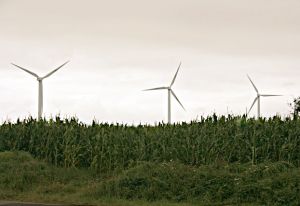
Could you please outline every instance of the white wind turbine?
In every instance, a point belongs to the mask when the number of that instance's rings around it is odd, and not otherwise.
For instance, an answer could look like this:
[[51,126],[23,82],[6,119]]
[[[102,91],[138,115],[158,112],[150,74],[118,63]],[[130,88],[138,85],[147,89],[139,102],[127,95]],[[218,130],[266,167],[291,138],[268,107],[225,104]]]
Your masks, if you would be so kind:
[[257,88],[249,76],[248,74],[247,76],[254,88],[257,94],[257,96],[254,100],[247,114],[248,115],[256,102],[257,100],[257,117],[260,118],[260,97],[267,97],[278,96],[282,96],[282,95],[266,94],[260,94]]
[[174,84],[176,78],[181,65],[181,61],[176,72],[170,85],[171,86],[167,86],[154,88],[143,90],[144,91],[157,90],[161,90],[165,89],[168,90],[168,123],[171,124],[171,95],[173,95],[173,96],[181,106],[185,111],[185,108],[184,107],[177,97],[172,89],[172,85]]
[[28,73],[32,75],[37,78],[38,84],[39,85],[38,88],[38,120],[41,119],[43,112],[43,80],[48,77],[50,76],[57,71],[62,67],[68,63],[70,61],[68,61],[63,64],[46,75],[42,77],[39,76],[33,72],[29,71],[29,70],[12,63],[11,64]]

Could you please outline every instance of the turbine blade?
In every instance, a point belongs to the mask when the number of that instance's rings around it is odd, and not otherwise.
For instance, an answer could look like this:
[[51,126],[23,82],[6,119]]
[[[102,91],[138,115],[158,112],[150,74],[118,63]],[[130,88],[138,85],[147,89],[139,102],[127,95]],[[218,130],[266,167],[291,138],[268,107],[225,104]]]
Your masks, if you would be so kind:
[[16,67],[17,67],[22,70],[36,77],[37,79],[39,76],[33,72],[30,71],[26,69],[15,64],[11,63],[13,65]]
[[157,90],[168,89],[168,87],[156,87],[158,88],[153,88],[142,90],[143,91]]
[[259,93],[258,90],[255,85],[247,73],[247,76],[253,86],[257,93]]
[[67,62],[66,62],[60,66],[49,73],[43,77],[41,78],[44,79],[50,76],[61,68],[69,62],[68,60]]
[[247,114],[248,115],[253,107],[258,98],[259,97],[256,97],[253,102]]
[[282,96],[284,95],[279,95],[267,94],[263,94],[259,96],[267,97],[278,96]]
[[182,104],[177,97],[173,91],[172,89],[171,92],[174,97],[185,111],[186,111],[186,110]]
[[176,78],[179,70],[181,66],[181,61],[176,72],[170,85],[170,88],[174,83]]

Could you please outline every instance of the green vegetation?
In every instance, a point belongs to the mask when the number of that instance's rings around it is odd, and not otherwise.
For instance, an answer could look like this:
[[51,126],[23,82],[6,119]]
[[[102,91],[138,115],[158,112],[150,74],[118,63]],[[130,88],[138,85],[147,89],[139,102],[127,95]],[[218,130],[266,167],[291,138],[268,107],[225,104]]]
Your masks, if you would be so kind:
[[300,109],[300,97],[296,97],[298,98],[294,98],[292,103],[289,103],[289,105],[292,109],[292,114],[294,118],[295,119],[299,117]]
[[[91,171],[87,170],[72,168],[58,168],[41,161],[35,159],[29,154],[25,152],[14,152],[0,152],[0,200],[9,200],[31,202],[63,203],[86,204],[95,204],[103,206],[133,206],[140,205],[142,206],[153,205],[141,200],[131,201],[108,198],[101,198],[89,194],[95,185],[101,185],[102,178],[101,178]],[[166,205],[175,206],[178,204],[161,201],[159,202],[153,202],[157,205]],[[187,204],[179,204],[182,206],[189,205]]]
[[243,117],[219,117],[214,116],[188,124],[184,123],[174,125],[160,124],[156,126],[135,126],[100,124],[87,125],[80,123],[75,118],[62,120],[58,117],[49,121],[37,121],[33,119],[28,119],[15,124],[5,123],[0,126],[0,151],[18,150],[27,151],[36,157],[58,166],[69,167],[92,168],[104,173],[113,171],[117,169],[125,169],[129,166],[139,161],[162,162],[176,161],[186,165],[197,166],[214,164],[220,162],[232,163],[236,162],[245,163],[252,161],[256,163],[284,161],[291,163],[296,166],[300,166],[300,120],[294,120],[288,119],[282,120],[278,117],[256,120]]
[[[1,152],[0,157],[0,199],[10,199],[26,201],[49,202],[62,202],[81,204],[116,205],[177,205],[179,201],[183,205],[203,205],[234,204],[271,205],[300,205],[300,169],[293,166],[287,162],[267,163],[255,165],[249,164],[236,164],[193,167],[174,162],[160,163],[141,162],[126,170],[113,173],[102,178],[93,171],[87,169],[65,168],[58,168],[38,160],[33,159],[27,152]],[[133,203],[127,200],[134,200]]]
[[0,199],[55,202],[82,203],[105,205],[174,205],[178,204],[183,205],[199,204],[206,205],[218,204],[291,205],[300,205],[300,119],[282,119],[278,117],[256,120],[243,117],[221,117],[213,116],[196,122],[169,125],[160,123],[156,126],[144,125],[137,126],[100,124],[85,125],[74,118],[63,120],[57,117],[48,121],[44,120],[38,122],[31,118],[14,123],[6,122],[0,126]]

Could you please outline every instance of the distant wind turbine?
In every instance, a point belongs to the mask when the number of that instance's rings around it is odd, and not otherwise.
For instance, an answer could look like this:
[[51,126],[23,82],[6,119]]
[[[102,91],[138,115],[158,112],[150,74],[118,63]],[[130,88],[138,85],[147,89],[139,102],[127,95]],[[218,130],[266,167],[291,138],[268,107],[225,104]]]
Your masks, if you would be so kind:
[[157,90],[161,90],[165,89],[168,90],[168,123],[171,124],[171,95],[173,95],[173,96],[181,106],[185,111],[185,108],[184,107],[177,97],[172,89],[172,85],[174,84],[176,78],[181,65],[181,61],[176,72],[170,85],[171,86],[166,86],[154,88],[143,90],[144,91]]
[[38,84],[39,84],[38,89],[38,120],[42,118],[43,110],[43,83],[42,81],[46,78],[50,76],[61,68],[69,62],[70,61],[68,61],[63,64],[46,75],[42,77],[39,76],[33,72],[29,71],[29,70],[12,63],[11,64],[28,73],[37,78]]
[[260,118],[260,97],[267,97],[278,96],[282,96],[282,95],[266,94],[260,94],[257,88],[249,76],[248,74],[247,76],[255,90],[257,94],[257,96],[254,100],[247,114],[248,115],[256,102],[257,100],[257,117]]

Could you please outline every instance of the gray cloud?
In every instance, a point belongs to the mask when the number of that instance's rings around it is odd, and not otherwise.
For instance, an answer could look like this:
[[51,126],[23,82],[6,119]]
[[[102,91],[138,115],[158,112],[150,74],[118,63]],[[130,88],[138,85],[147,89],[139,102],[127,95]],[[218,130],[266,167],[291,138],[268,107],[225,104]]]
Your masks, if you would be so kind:
[[250,104],[255,94],[244,74],[249,73],[255,81],[258,87],[267,92],[277,92],[288,95],[275,99],[263,99],[262,104],[263,114],[267,116],[277,113],[288,114],[289,109],[286,104],[291,98],[290,94],[297,95],[300,84],[296,77],[300,74],[299,62],[300,48],[300,2],[295,0],[282,1],[278,0],[232,0],[222,1],[190,0],[140,1],[136,0],[120,1],[76,1],[64,0],[44,1],[32,0],[22,1],[12,0],[8,1],[0,0],[0,76],[1,118],[14,118],[31,114],[36,115],[37,83],[33,78],[10,66],[11,61],[27,67],[38,73],[44,74],[70,58],[71,63],[45,82],[45,114],[76,115],[85,121],[89,121],[95,117],[101,121],[146,122],[158,121],[166,118],[166,94],[162,92],[142,93],[141,89],[169,84],[180,60],[184,63],[174,86],[176,93],[187,108],[186,114],[173,100],[173,116],[176,121],[189,120],[201,114],[208,114],[214,111],[225,114],[228,106],[233,113],[242,113]]

